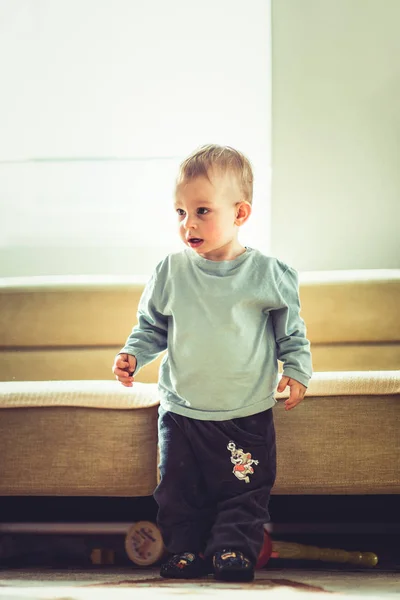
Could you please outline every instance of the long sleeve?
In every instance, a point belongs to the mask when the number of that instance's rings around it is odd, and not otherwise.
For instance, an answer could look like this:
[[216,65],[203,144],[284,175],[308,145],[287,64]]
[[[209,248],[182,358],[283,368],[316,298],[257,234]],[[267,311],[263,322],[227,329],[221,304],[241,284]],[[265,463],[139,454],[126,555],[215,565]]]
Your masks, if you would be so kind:
[[307,387],[312,374],[312,364],[310,348],[310,344],[306,336],[306,330],[304,322],[300,315],[300,303],[298,287],[298,279],[296,271],[291,268],[287,268],[280,281],[278,289],[280,294],[281,302],[281,307],[271,311],[276,340],[277,358],[283,362],[283,375],[295,379]]
[[124,346],[119,353],[127,353],[135,356],[137,360],[137,365],[135,373],[141,368],[153,360],[163,351],[167,348],[167,336],[168,324],[167,317],[159,311],[159,304],[160,286],[157,280],[157,270],[146,286],[141,297],[138,308],[137,317],[138,323],[134,327]]

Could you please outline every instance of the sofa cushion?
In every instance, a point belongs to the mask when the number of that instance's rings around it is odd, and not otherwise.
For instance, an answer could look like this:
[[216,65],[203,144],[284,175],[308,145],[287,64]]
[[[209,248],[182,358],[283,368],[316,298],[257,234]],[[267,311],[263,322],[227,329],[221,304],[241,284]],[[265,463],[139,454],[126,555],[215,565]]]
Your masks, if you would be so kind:
[[[400,371],[372,372],[341,372],[315,373],[304,399],[294,410],[285,411],[280,403],[274,410],[277,437],[277,478],[273,493],[278,494],[389,494],[400,493],[400,439],[398,428],[400,421]],[[288,396],[288,389],[276,397],[282,400]]]
[[125,388],[115,381],[55,381],[51,382],[10,382],[0,383],[0,452],[2,467],[0,482],[0,495],[77,496],[150,496],[156,486],[158,386],[137,383],[133,388]]
[[[0,454],[2,461],[0,495],[129,496],[151,495],[156,484],[157,422],[158,393],[156,384],[136,384],[131,388],[125,388],[114,381],[57,381],[53,382],[0,382]],[[278,451],[278,472],[273,494],[377,494],[400,493],[400,437],[397,432],[400,419],[400,371],[387,372],[315,373],[303,402],[292,411],[285,411],[282,401],[274,408]],[[286,390],[276,395],[278,401],[289,396]]]

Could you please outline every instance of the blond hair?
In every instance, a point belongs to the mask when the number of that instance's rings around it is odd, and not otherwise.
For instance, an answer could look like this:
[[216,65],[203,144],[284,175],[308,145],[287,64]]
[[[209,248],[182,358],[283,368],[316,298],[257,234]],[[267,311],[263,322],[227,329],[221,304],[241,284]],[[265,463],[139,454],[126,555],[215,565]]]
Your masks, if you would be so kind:
[[231,173],[236,177],[245,201],[252,205],[253,189],[253,175],[251,163],[242,153],[229,146],[221,146],[213,144],[209,144],[198,148],[181,163],[176,183],[179,184],[196,178],[202,176],[210,180],[210,171],[216,170],[223,174]]

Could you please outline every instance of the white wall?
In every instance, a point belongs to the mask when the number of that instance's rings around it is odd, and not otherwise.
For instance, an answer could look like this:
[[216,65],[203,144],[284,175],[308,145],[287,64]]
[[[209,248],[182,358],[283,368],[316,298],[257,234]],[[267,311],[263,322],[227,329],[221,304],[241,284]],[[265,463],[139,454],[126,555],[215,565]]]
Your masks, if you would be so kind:
[[257,177],[253,218],[244,241],[268,251],[270,171],[270,0],[204,0],[198,3],[185,0],[0,0],[0,275],[102,274],[149,274],[166,252],[181,249],[172,204],[173,183],[179,161],[196,147],[206,143],[231,144],[246,153],[254,163]]
[[301,270],[372,268],[400,267],[400,0],[272,0],[272,145],[273,149],[272,196],[272,253]]

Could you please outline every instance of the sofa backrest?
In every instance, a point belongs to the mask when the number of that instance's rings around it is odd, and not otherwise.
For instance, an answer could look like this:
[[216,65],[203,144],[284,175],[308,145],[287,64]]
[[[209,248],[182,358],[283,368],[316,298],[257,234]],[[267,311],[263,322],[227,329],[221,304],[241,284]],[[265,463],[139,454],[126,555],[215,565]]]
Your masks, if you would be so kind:
[[[0,381],[22,380],[95,379],[113,379],[111,368],[114,357],[124,343],[136,321],[137,306],[146,282],[145,278],[125,277],[47,277],[7,278],[0,280]],[[365,270],[300,273],[300,293],[302,312],[312,346],[314,371],[391,370],[400,369],[400,270]],[[140,371],[136,380],[144,382],[156,382],[161,357]]]

